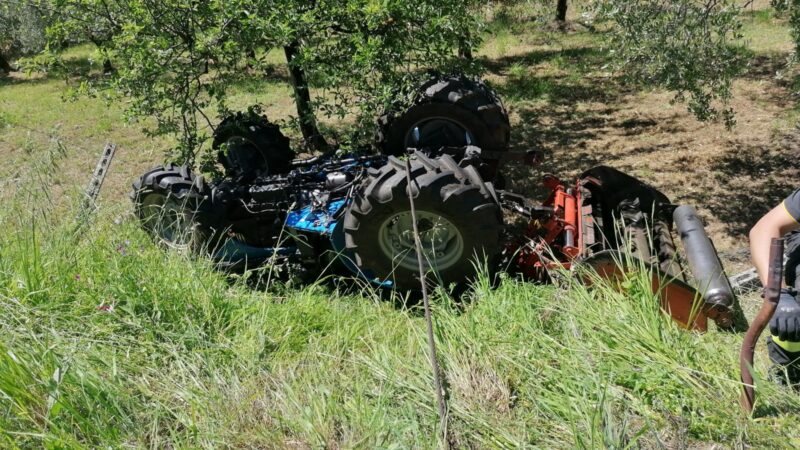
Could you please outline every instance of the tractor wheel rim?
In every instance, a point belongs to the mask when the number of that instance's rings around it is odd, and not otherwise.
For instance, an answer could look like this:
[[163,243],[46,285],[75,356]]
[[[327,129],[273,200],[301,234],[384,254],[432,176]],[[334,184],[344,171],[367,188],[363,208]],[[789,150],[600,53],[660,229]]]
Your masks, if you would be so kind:
[[152,194],[145,197],[142,202],[141,207],[143,222],[157,240],[166,246],[177,249],[187,249],[192,238],[193,227],[191,218],[185,209],[185,205],[173,196],[160,194]]
[[416,122],[410,129],[405,137],[405,148],[439,148],[447,146],[460,147],[474,144],[475,138],[468,128],[458,121],[445,117],[432,117]]
[[[261,161],[265,168],[265,173],[270,173],[271,169],[267,160],[259,150],[258,145],[250,139],[240,136],[232,136],[224,142],[223,147],[224,151],[228,154],[231,150],[238,151],[245,151],[241,149],[248,146],[253,155],[257,155]],[[242,161],[237,160],[240,165]]]
[[[423,253],[423,264],[424,269],[444,270],[456,264],[460,259],[464,251],[464,241],[459,229],[448,219],[438,214],[425,211],[417,211],[417,223],[419,230]],[[411,214],[410,210],[391,215],[380,227],[379,240],[380,249],[385,255],[393,260],[395,265],[408,270],[417,270],[418,266]]]

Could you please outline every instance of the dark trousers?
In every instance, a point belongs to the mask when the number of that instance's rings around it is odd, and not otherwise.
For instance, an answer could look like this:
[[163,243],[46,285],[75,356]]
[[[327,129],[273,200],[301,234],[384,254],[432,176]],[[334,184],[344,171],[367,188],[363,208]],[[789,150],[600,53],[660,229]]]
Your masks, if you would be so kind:
[[[795,289],[795,291],[800,292],[800,231],[794,231],[785,236],[785,252],[787,257],[787,261],[784,268],[784,276],[786,286]],[[770,335],[767,339],[768,353],[771,361],[778,366],[778,369],[784,369],[786,377],[791,384],[800,384],[800,352],[790,352],[786,350],[774,343]],[[780,373],[776,376],[782,377],[784,373]]]

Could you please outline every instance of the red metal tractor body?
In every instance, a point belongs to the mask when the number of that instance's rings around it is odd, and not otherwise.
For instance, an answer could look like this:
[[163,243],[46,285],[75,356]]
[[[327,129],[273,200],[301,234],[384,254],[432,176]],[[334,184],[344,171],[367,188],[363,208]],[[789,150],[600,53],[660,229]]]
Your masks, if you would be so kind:
[[[586,172],[571,186],[550,175],[544,176],[543,185],[551,192],[539,206],[523,197],[500,190],[499,196],[504,207],[526,217],[523,235],[511,239],[506,249],[517,272],[531,280],[544,281],[554,269],[580,270],[591,268],[602,277],[619,280],[630,270],[646,269],[652,277],[652,290],[660,297],[662,308],[684,327],[705,332],[709,317],[721,328],[732,328],[734,324],[735,298],[714,248],[693,208],[673,205],[665,195],[654,188],[630,176],[609,167],[600,166]],[[677,252],[673,232],[679,236],[684,256]],[[583,276],[584,282],[590,282],[591,277]]]

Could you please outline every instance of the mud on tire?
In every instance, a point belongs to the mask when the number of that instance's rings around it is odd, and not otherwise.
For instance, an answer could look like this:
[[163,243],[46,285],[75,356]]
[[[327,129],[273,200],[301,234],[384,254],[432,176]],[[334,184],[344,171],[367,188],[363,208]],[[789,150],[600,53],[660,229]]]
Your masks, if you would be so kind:
[[[474,145],[486,151],[507,151],[510,137],[510,125],[507,111],[496,93],[481,81],[462,76],[436,76],[420,86],[410,107],[402,111],[388,111],[379,118],[378,123],[377,144],[386,155],[399,156],[404,154],[407,148],[430,149],[437,150],[442,147],[462,147],[468,145]],[[488,169],[485,173],[487,179],[493,179],[497,168],[498,160],[486,159]]]
[[[417,151],[411,163],[412,186],[418,225],[426,259],[425,268],[435,273],[435,278],[444,285],[465,282],[475,275],[475,259],[493,261],[501,251],[500,239],[503,223],[501,210],[496,200],[492,186],[483,182],[473,166],[461,167],[448,155],[432,159]],[[367,277],[392,282],[394,287],[400,290],[415,290],[419,288],[418,269],[413,237],[405,162],[391,156],[386,166],[372,172],[362,191],[355,197],[345,216],[344,223],[346,247],[355,257],[355,263]]]
[[196,221],[196,216],[201,205],[205,186],[202,177],[196,177],[188,167],[169,164],[156,167],[148,171],[132,184],[131,198],[134,204],[134,212],[143,227],[158,245],[184,250],[196,250],[202,247],[205,235],[204,231]]

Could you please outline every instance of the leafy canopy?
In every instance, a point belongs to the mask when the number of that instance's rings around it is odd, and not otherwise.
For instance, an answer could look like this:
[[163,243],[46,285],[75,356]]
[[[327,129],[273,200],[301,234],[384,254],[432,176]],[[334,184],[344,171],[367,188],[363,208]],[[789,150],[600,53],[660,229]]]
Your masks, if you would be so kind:
[[[312,104],[317,113],[340,116],[353,113],[362,130],[367,130],[376,112],[401,98],[426,70],[480,72],[479,63],[457,56],[478,46],[486,4],[477,0],[254,0],[190,0],[53,0],[61,14],[53,35],[69,35],[92,21],[92,33],[102,36],[103,47],[114,60],[117,71],[108,81],[114,93],[130,98],[130,117],[154,117],[157,124],[151,132],[180,134],[179,159],[192,160],[216,121],[213,116],[227,113],[226,98],[232,85],[245,78],[261,77],[266,68],[265,55],[270,49],[291,46],[299,50],[288,64],[302,71],[315,92]],[[701,1],[695,0],[593,0],[590,4],[598,32],[607,36],[614,66],[635,82],[659,86],[676,92],[678,100],[687,99],[690,110],[701,120],[722,119],[732,125],[734,112],[728,107],[732,81],[743,69],[739,13],[743,7],[730,0]],[[519,2],[540,9],[542,0]]]
[[[317,111],[341,116],[354,112],[363,119],[387,103],[398,87],[406,84],[410,73],[422,68],[445,71],[464,66],[452,50],[477,38],[479,22],[471,10],[472,0],[422,0],[413,2],[393,0],[330,0],[202,1],[168,0],[157,2],[142,0],[56,0],[59,8],[66,11],[57,30],[77,30],[88,16],[100,22],[95,26],[111,35],[105,45],[117,68],[110,85],[116,93],[131,98],[129,112],[132,117],[155,117],[157,124],[153,133],[177,133],[181,136],[180,155],[190,161],[214,122],[213,115],[227,112],[226,97],[231,86],[245,77],[259,77],[266,65],[264,57],[269,49],[298,44],[300,51],[290,63],[303,71],[314,87],[323,89],[327,95],[314,99]],[[103,5],[112,5],[113,14],[103,14]]]
[[689,0],[605,0],[597,3],[598,18],[610,24],[610,46],[615,54],[614,62],[632,81],[663,87],[677,93],[677,100],[683,100],[686,95],[690,111],[701,120],[722,118],[729,126],[734,124],[733,110],[727,105],[731,95],[731,85],[733,78],[741,73],[746,64],[739,15],[745,6],[732,0],[705,1]]

